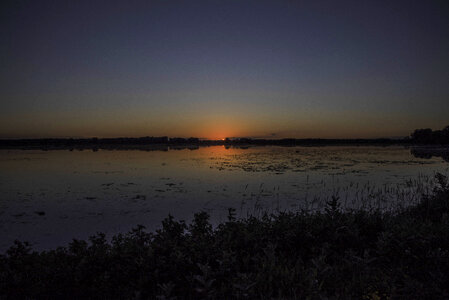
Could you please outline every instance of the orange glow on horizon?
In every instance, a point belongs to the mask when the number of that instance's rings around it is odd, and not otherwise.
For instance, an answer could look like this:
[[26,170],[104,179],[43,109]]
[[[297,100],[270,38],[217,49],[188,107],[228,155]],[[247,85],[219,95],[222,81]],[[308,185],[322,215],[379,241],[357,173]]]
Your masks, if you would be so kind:
[[200,132],[199,136],[211,140],[224,140],[229,137],[241,136],[242,131],[237,124],[237,122],[232,122],[234,123],[224,121],[218,122],[211,122],[206,123],[214,123],[209,126],[202,126],[202,128],[198,130]]
[[440,128],[445,127],[443,122],[436,118],[433,123],[424,119],[418,119],[396,114],[383,114],[380,122],[378,117],[363,112],[353,111],[334,113],[322,111],[318,113],[312,112],[301,113],[293,110],[281,114],[275,110],[271,113],[265,113],[253,114],[242,109],[236,109],[235,112],[211,113],[205,110],[191,112],[187,111],[180,115],[170,111],[152,111],[148,112],[142,109],[141,111],[131,111],[125,114],[117,111],[105,111],[101,113],[94,111],[85,112],[81,111],[69,112],[54,111],[50,112],[35,112],[11,114],[4,118],[0,119],[0,138],[85,138],[94,137],[105,138],[128,137],[161,136],[190,138],[194,137],[212,140],[222,140],[226,138],[240,137],[287,138],[375,138],[395,136],[407,136],[413,129],[421,127]]

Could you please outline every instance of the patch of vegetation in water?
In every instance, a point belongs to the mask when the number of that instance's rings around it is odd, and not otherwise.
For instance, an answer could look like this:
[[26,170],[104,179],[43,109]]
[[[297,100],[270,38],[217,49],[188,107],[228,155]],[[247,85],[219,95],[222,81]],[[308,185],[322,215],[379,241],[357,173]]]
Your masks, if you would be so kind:
[[16,242],[0,259],[0,299],[7,299],[259,299],[447,299],[449,295],[449,186],[445,176],[437,174],[436,179],[438,183],[431,196],[423,196],[419,204],[394,212],[366,211],[360,210],[342,211],[338,197],[331,198],[323,212],[309,213],[305,212],[268,214],[260,218],[235,219],[235,210],[229,209],[228,221],[213,228],[206,213],[198,213],[190,224],[169,217],[163,221],[161,229],[151,234],[140,225],[129,233],[116,235],[109,243],[104,234],[98,234],[87,241],[75,240],[66,247],[40,252],[32,251],[28,243]]

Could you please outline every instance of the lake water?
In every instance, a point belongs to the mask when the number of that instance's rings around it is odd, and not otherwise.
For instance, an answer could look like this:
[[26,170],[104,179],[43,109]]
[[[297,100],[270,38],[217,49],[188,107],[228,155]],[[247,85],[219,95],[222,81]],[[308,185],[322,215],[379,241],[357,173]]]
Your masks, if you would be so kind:
[[105,232],[110,236],[115,233],[128,231],[139,223],[151,230],[157,229],[162,219],[171,214],[178,219],[191,220],[194,212],[205,211],[210,213],[213,224],[225,220],[230,207],[235,208],[237,216],[258,215],[267,212],[304,209],[309,210],[319,210],[331,196],[338,196],[343,208],[392,209],[413,203],[419,194],[429,192],[435,172],[448,173],[449,163],[439,156],[415,157],[408,148],[398,146],[382,147],[355,146],[335,147],[252,147],[247,149],[212,146],[194,150],[144,151],[134,150],[112,151],[108,150],[92,151],[86,150],[82,151],[0,150],[0,251],[7,249],[15,239],[30,241],[36,249],[47,249],[66,244],[74,238],[85,238],[97,232]]

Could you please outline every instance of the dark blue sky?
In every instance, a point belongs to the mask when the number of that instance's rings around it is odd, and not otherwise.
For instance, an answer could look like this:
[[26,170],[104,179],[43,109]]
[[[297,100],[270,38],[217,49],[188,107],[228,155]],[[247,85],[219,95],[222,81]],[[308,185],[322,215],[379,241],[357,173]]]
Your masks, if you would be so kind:
[[442,127],[449,124],[449,1],[177,1],[154,1],[3,1],[1,5],[0,84],[0,137],[95,136],[119,136],[170,135],[221,138],[228,136],[324,137],[374,137],[406,135],[416,127]]

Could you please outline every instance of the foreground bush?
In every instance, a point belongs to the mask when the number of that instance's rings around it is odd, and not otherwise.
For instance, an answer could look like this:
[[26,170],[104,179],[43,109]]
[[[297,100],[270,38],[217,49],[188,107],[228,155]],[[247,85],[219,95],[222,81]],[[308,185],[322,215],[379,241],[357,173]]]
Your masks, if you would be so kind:
[[449,298],[449,188],[443,175],[437,175],[439,185],[432,196],[426,197],[417,205],[401,212],[389,213],[357,211],[341,212],[337,199],[332,200],[324,212],[311,214],[303,212],[267,215],[262,218],[249,218],[236,221],[230,209],[228,221],[213,229],[206,213],[198,213],[190,225],[170,217],[164,220],[161,230],[149,234],[141,226],[124,235],[117,235],[108,243],[103,233],[92,237],[87,241],[74,240],[69,246],[43,252],[33,252],[28,244],[18,242],[0,257],[0,299],[250,299],[440,299]]

